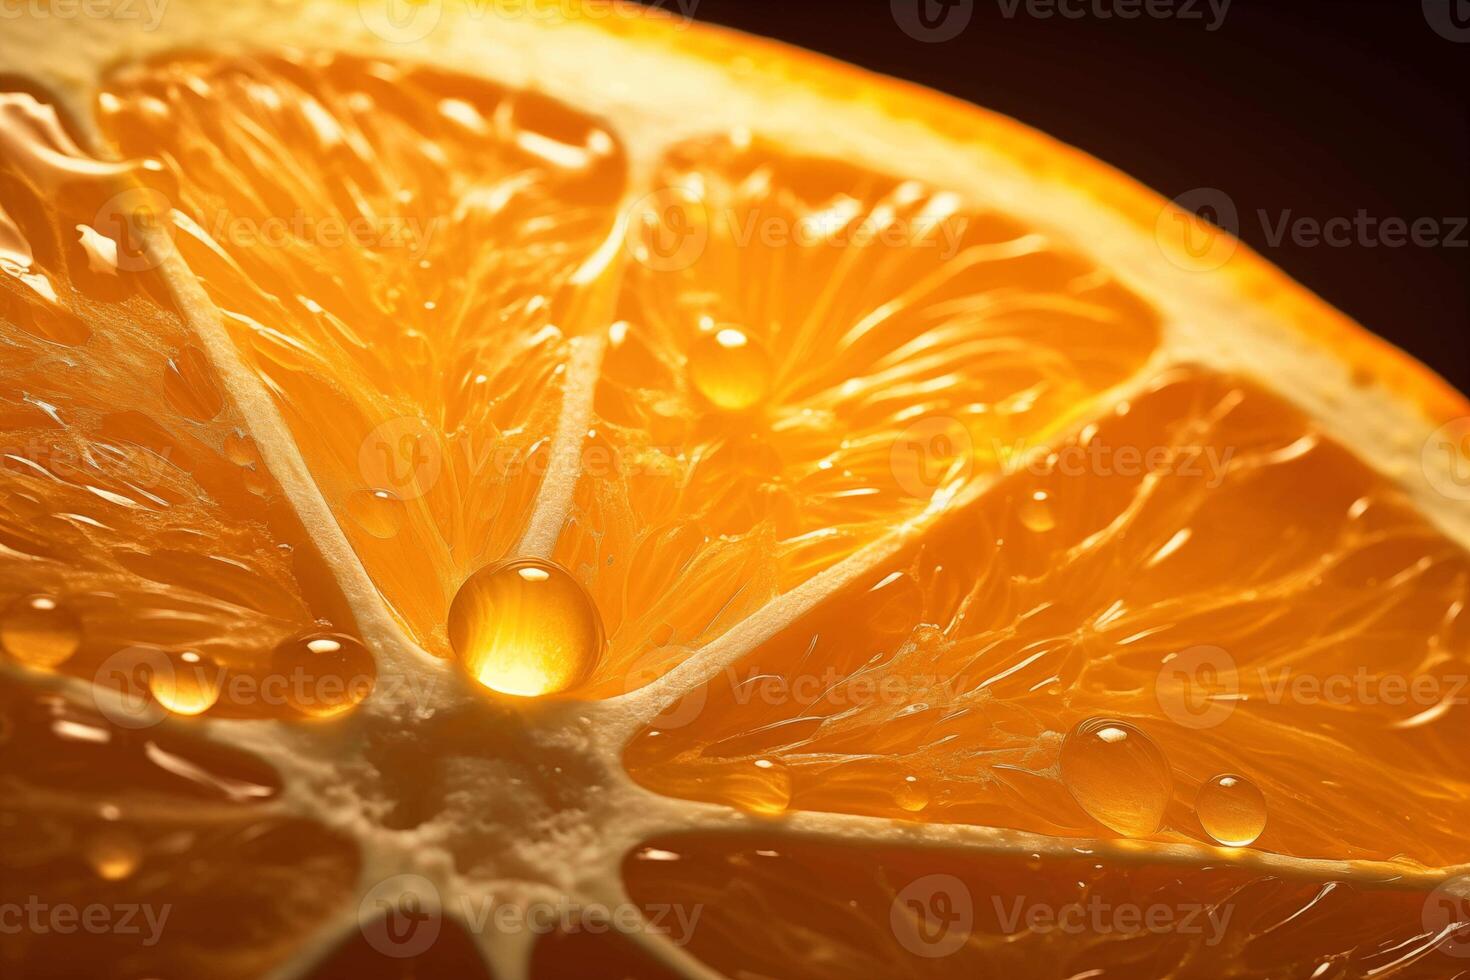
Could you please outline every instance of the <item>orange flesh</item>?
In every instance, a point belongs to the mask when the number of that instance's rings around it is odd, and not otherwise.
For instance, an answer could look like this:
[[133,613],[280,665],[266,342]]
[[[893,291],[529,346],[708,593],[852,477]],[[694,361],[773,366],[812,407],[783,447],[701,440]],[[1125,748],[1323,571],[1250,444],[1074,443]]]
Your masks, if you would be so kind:
[[[587,583],[605,617],[611,648],[584,693],[604,697],[658,676],[689,648],[925,508],[934,494],[994,465],[998,449],[1038,438],[1100,391],[1127,378],[1151,352],[1158,332],[1151,311],[1097,269],[998,215],[963,212],[955,196],[833,162],[784,156],[773,148],[704,140],[669,152],[656,186],[703,188],[696,212],[676,218],[679,194],[634,206],[614,301],[599,280],[568,285],[612,231],[612,207],[627,189],[620,150],[602,128],[562,107],[453,76],[342,57],[302,56],[300,68],[270,57],[241,61],[173,60],[118,73],[101,101],[104,126],[126,157],[160,158],[181,187],[178,243],[255,369],[273,390],[314,477],[382,594],[424,645],[445,654],[444,618],[455,591],[474,570],[511,553],[526,525],[556,417],[566,334],[616,320],[572,515],[553,556]],[[711,324],[735,323],[775,354],[770,395],[754,413],[725,413],[690,388],[688,351]],[[248,240],[250,232],[291,228],[284,244]],[[370,228],[366,241],[328,242],[327,232]],[[696,253],[668,249],[679,244],[694,221]],[[920,444],[908,455],[890,451],[895,439]],[[679,222],[671,231],[639,219]]]
[[[1159,344],[1157,314],[1099,269],[1001,214],[969,212],[951,194],[828,160],[796,158],[738,132],[669,150],[653,186],[678,189],[632,211],[629,237],[603,258],[628,181],[621,147],[599,123],[569,108],[428,68],[295,53],[231,59],[186,55],[118,71],[97,106],[106,135],[134,166],[90,161],[29,96],[0,100],[0,318],[8,346],[0,404],[0,583],[5,601],[56,594],[81,623],[81,646],[59,669],[89,678],[121,647],[200,651],[229,675],[258,676],[293,633],[353,627],[334,586],[244,431],[243,417],[138,245],[136,208],[171,209],[172,239],[281,413],[310,473],[384,600],[421,645],[447,656],[449,604],[470,573],[517,550],[546,468],[574,337],[612,328],[571,513],[553,554],[594,596],[609,642],[578,697],[603,698],[643,685],[771,599],[988,477],[1003,481],[672,710],[626,750],[630,774],[653,791],[769,814],[806,809],[1010,828],[1076,838],[1135,833],[1170,842],[1212,842],[1193,810],[1202,785],[1236,772],[1262,791],[1268,815],[1255,847],[1292,856],[1382,859],[1432,867],[1468,860],[1459,686],[1470,655],[1470,557],[1414,513],[1405,496],[1249,381],[1180,368],[1116,407],[1106,392],[1136,375]],[[629,859],[625,878],[635,901],[705,906],[690,952],[734,976],[847,977],[889,963],[898,975],[1216,976],[1444,975],[1414,891],[1270,878],[1241,869],[886,851],[738,837],[664,840]],[[251,976],[279,962],[353,889],[354,849],[322,829],[251,815],[279,787],[244,761],[209,758],[188,769],[230,776],[180,782],[136,736],[90,737],[56,721],[57,704],[6,693],[0,740],[25,749],[0,765],[6,896],[153,895],[190,910],[157,953],[98,940],[66,955],[96,976],[178,970]],[[998,930],[992,893],[1064,907],[1081,884],[1115,905],[1147,896],[1236,908],[1235,929],[1208,951],[1194,937]],[[951,958],[914,957],[889,925],[894,894],[932,872],[958,876],[976,899],[974,936]],[[1063,737],[1084,722],[1108,719],[1134,726],[1165,758],[1159,829],[1106,819],[1139,804],[1140,757],[1069,777]],[[659,975],[622,941],[569,937],[537,946],[537,976],[594,961],[610,976]],[[0,963],[38,971],[58,955],[48,941],[4,949]],[[738,329],[754,357],[700,362],[720,329]],[[453,937],[417,968],[461,972],[474,956]],[[1078,427],[1050,464],[1015,473],[1022,455]],[[289,715],[279,704],[223,699],[211,714]],[[360,976],[374,956],[351,946],[322,975]],[[77,854],[107,855],[107,886],[84,876]],[[98,825],[99,793],[123,814]],[[135,176],[148,190],[112,203]],[[216,876],[192,873],[223,850]]]
[[[597,420],[587,458],[615,463],[584,475],[555,557],[588,577],[610,633],[610,651],[589,693],[605,696],[641,685],[744,616],[1000,466],[999,454],[1042,438],[1103,390],[1135,373],[1157,344],[1154,313],[1101,270],[999,214],[967,211],[954,195],[829,160],[794,157],[737,133],[729,139],[699,140],[670,150],[651,186],[662,188],[633,210],[630,253],[615,313],[620,321],[596,396]],[[711,332],[733,327],[772,354],[770,393],[750,412],[721,411],[702,390],[688,363]],[[730,372],[750,371],[733,357]]]
[[1302,878],[1282,878],[1225,864],[1198,868],[1149,863],[1114,869],[1084,855],[1048,858],[862,847],[745,835],[677,837],[655,841],[630,855],[624,868],[633,902],[661,902],[701,913],[687,950],[728,977],[821,980],[866,976],[932,978],[994,976],[1182,980],[1186,978],[1432,978],[1449,976],[1458,963],[1443,948],[1462,949],[1470,930],[1434,927],[1422,891]]
[[[791,774],[791,807],[1014,828],[1065,836],[1117,836],[1080,806],[1057,763],[1064,734],[1089,717],[1124,718],[1151,736],[1170,764],[1173,790],[1159,838],[1210,842],[1191,810],[1201,784],[1222,773],[1242,773],[1263,790],[1270,813],[1258,848],[1305,857],[1405,859],[1433,867],[1470,860],[1462,827],[1470,772],[1458,747],[1466,710],[1457,687],[1470,665],[1470,557],[1415,514],[1401,492],[1324,438],[1295,411],[1246,382],[1188,368],[1173,372],[1059,449],[1052,463],[1016,473],[902,554],[674,706],[626,750],[633,777],[661,793],[724,802],[744,793],[750,759],[777,759]],[[928,786],[931,800],[917,815],[901,806],[900,791],[911,774]],[[1119,768],[1115,781],[1137,795],[1137,776]]]
[[[246,674],[263,668],[276,642],[319,622],[352,623],[332,581],[244,432],[242,415],[217,381],[140,245],[137,208],[154,200],[150,189],[127,190],[136,166],[98,164],[78,148],[50,108],[22,93],[0,94],[0,228],[11,242],[8,259],[0,255],[0,311],[6,348],[0,397],[0,586],[10,621],[17,597],[40,594],[51,599],[74,622],[80,645],[61,668],[84,678],[98,675],[118,652],[133,647],[200,651],[228,669]],[[256,701],[236,706],[244,714],[274,714],[273,707]]]
[[[567,282],[605,237],[623,181],[621,151],[604,129],[559,105],[462,77],[375,61],[321,55],[228,60],[178,58],[119,72],[100,102],[103,127],[125,156],[159,158],[179,182],[174,240],[219,310],[239,350],[273,395],[316,482],[384,598],[422,645],[447,656],[446,616],[456,588],[472,571],[509,553],[526,528],[558,414],[568,336],[579,326],[560,317]],[[376,507],[361,498],[379,492]]]
[[[39,909],[39,927],[29,922],[0,945],[0,963],[7,977],[89,976],[104,979],[159,975],[253,977],[281,964],[351,896],[358,865],[354,844],[308,822],[260,814],[259,808],[279,793],[278,776],[252,757],[177,737],[117,726],[101,713],[0,680],[0,743],[0,901],[6,908]],[[131,904],[140,907],[127,923],[112,918],[115,929],[66,931],[50,917],[53,909],[83,909],[99,903],[111,911]]]

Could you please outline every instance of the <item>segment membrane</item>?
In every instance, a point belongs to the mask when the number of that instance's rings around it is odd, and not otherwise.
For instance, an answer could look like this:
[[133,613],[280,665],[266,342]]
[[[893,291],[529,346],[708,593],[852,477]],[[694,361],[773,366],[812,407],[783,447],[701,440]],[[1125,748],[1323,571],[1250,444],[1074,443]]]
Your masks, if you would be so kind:
[[[174,306],[142,240],[163,176],[154,166],[100,163],[82,151],[50,106],[28,93],[0,93],[0,413],[0,637],[12,661],[94,677],[121,650],[195,651],[232,670],[262,666],[278,641],[321,620],[352,627],[333,582],[264,468],[236,407]],[[257,700],[242,713],[272,713]]]
[[1108,275],[1058,243],[1000,214],[969,209],[954,194],[827,159],[797,157],[738,136],[683,144],[668,153],[648,195],[629,210],[627,262],[583,476],[556,557],[590,583],[610,633],[610,653],[592,688],[609,694],[640,686],[765,603],[951,495],[968,479],[995,472],[1015,444],[1040,438],[1140,368],[1158,342],[1156,314]]
[[354,844],[311,822],[261,814],[260,805],[280,790],[276,774],[251,756],[114,724],[104,715],[7,682],[0,684],[0,834],[0,903],[7,911],[5,943],[0,944],[0,966],[7,977],[87,976],[107,980],[146,976],[257,977],[286,962],[301,943],[351,899],[359,862]]
[[182,57],[119,71],[99,102],[104,127],[125,155],[157,158],[178,182],[169,202],[177,246],[218,308],[243,357],[272,393],[314,478],[386,601],[422,644],[446,654],[445,616],[456,588],[473,570],[506,554],[525,532],[559,414],[569,335],[579,327],[570,280],[603,241],[624,183],[621,150],[597,123],[548,100],[432,69],[325,54],[294,54],[228,59]]
[[[1470,768],[1460,748],[1470,656],[1470,557],[1416,513],[1405,494],[1334,444],[1294,409],[1242,379],[1179,368],[938,526],[923,539],[673,706],[627,748],[626,763],[635,780],[670,795],[747,805],[752,762],[766,758],[789,776],[791,807],[1014,828],[1072,837],[1107,836],[1160,821],[1131,819],[1127,810],[1163,805],[1161,839],[1213,842],[1194,812],[1198,790],[1217,775],[1239,775],[1263,791],[1268,817],[1256,847],[1291,855],[1413,860],[1433,867],[1470,860],[1463,832]],[[1093,718],[1126,721],[1163,752],[1163,800],[1154,802],[1139,755],[1079,752],[1083,771],[1066,772],[1064,738]]]

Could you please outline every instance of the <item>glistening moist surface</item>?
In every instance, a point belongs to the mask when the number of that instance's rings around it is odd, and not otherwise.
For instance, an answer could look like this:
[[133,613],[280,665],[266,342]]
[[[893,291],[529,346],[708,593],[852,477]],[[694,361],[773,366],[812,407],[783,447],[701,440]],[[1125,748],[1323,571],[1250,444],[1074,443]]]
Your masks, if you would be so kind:
[[632,853],[624,865],[629,892],[634,903],[664,903],[699,914],[697,928],[679,936],[690,953],[727,976],[827,980],[858,976],[933,978],[996,976],[1130,980],[1138,977],[1183,978],[1440,978],[1455,975],[1470,936],[1448,909],[1451,898],[1421,889],[1266,874],[1222,863],[1198,868],[1140,861],[1127,867],[1100,864],[1085,853],[1050,858],[821,843],[757,834],[661,838]]
[[248,672],[263,666],[278,641],[323,622],[348,630],[353,626],[331,579],[262,464],[242,418],[168,296],[138,233],[161,173],[138,165],[102,164],[82,152],[50,106],[27,93],[0,93],[0,481],[0,636],[13,660],[92,678],[111,656],[129,647],[197,651],[224,668]]
[[104,127],[125,156],[158,158],[177,182],[173,239],[219,309],[240,351],[274,396],[314,478],[386,601],[418,641],[440,655],[448,653],[444,624],[452,594],[472,571],[509,553],[526,530],[556,426],[576,318],[570,279],[604,241],[624,185],[622,152],[611,135],[592,120],[549,100],[432,69],[320,53],[248,58],[176,57],[116,72],[99,103]]
[[[1114,836],[1105,814],[1160,806],[1158,839],[1213,842],[1195,814],[1195,795],[1215,775],[1241,775],[1264,792],[1268,817],[1256,847],[1306,857],[1402,859],[1433,867],[1470,860],[1463,833],[1470,770],[1459,748],[1470,645],[1470,557],[1415,513],[1404,494],[1326,438],[1293,408],[1242,379],[1181,367],[1058,446],[1048,460],[1016,472],[901,555],[842,592],[674,706],[631,744],[624,759],[635,779],[660,793],[766,809],[829,810],[1028,830],[1067,837]],[[1139,728],[1166,758],[1158,802],[1125,759],[1092,772],[1062,769],[1063,738],[1088,719],[1119,719]]]
[[[609,651],[583,694],[605,697],[648,682],[745,615],[995,467],[1000,446],[1043,436],[1101,391],[1133,375],[1158,342],[1154,313],[1090,263],[1002,215],[971,211],[952,193],[829,160],[794,157],[738,133],[672,147],[647,186],[631,192],[616,135],[568,107],[442,71],[335,55],[298,53],[247,59],[173,58],[117,72],[100,105],[107,131],[126,155],[157,157],[178,180],[176,237],[250,362],[275,395],[310,468],[380,591],[420,642],[443,654],[446,606],[470,572],[515,550],[540,488],[575,333],[606,334],[610,346],[596,392],[571,514],[553,554],[591,589],[609,631]],[[742,338],[735,355],[710,345],[729,335]]]

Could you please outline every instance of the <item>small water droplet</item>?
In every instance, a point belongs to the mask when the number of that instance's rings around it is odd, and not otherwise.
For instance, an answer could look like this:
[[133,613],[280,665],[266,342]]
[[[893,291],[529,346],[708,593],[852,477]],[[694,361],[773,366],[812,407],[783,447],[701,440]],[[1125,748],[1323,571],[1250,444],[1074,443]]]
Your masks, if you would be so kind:
[[149,678],[149,690],[157,702],[173,713],[186,716],[198,715],[214,706],[221,692],[222,671],[211,657],[194,651],[183,651],[169,654],[164,662],[160,663]]
[[120,881],[132,875],[141,864],[143,856],[142,848],[135,836],[125,828],[108,826],[98,830],[88,837],[83,846],[84,858],[98,876],[107,881]]
[[591,596],[564,567],[545,559],[523,558],[496,563],[477,571],[461,586],[451,605],[448,620],[449,642],[468,673],[487,688],[509,695],[531,697],[564,692],[585,680],[601,658],[605,636],[600,616]]
[[1242,776],[1223,774],[1216,776],[1202,786],[1196,798],[1195,811],[1203,829],[1216,841],[1224,846],[1243,847],[1253,843],[1264,830],[1268,818],[1265,796],[1254,783]]
[[1172,793],[1172,775],[1164,754],[1143,731],[1126,722],[1101,718],[1090,718],[1078,724],[1065,738],[1059,755],[1063,781],[1079,805],[1095,820],[1117,833],[1131,837],[1150,836],[1158,831]]
[[258,462],[260,458],[251,438],[237,431],[232,431],[225,438],[223,445],[224,454],[229,461],[239,466],[249,466]]
[[1057,522],[1048,493],[1044,491],[1037,491],[1024,498],[1019,507],[1019,516],[1023,526],[1036,533],[1045,533],[1055,529]]
[[328,718],[337,716],[360,704],[372,690],[376,680],[376,665],[370,653],[360,641],[344,634],[313,632],[290,637],[278,645],[273,652],[271,666],[273,674],[285,680],[285,701],[294,710],[311,717]]
[[915,775],[907,775],[901,782],[895,794],[895,801],[901,809],[911,813],[918,813],[924,811],[930,803],[930,794],[926,783],[922,778]]
[[773,382],[773,367],[770,355],[762,343],[738,328],[727,326],[702,334],[694,343],[689,352],[688,369],[690,379],[696,390],[715,407],[726,411],[739,412],[753,407],[769,396]]
[[0,644],[13,659],[29,667],[54,668],[69,659],[81,645],[82,629],[79,619],[63,602],[54,596],[39,594],[20,598],[11,603],[0,619]]
[[346,501],[346,509],[352,520],[366,533],[378,539],[388,539],[396,536],[401,529],[405,519],[406,505],[396,494],[384,489],[359,489],[350,494]]

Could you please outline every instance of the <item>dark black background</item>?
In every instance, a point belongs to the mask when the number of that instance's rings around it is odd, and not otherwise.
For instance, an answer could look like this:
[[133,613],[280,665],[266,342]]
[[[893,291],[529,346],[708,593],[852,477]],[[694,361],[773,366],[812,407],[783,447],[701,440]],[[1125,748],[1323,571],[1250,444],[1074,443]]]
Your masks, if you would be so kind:
[[[971,21],[959,36],[941,43],[920,43],[900,29],[887,0],[684,0],[696,18],[761,34],[930,86],[1012,116],[1099,157],[1169,197],[1200,187],[1220,188],[1236,202],[1242,239],[1337,307],[1428,363],[1463,391],[1470,391],[1470,247],[1271,245],[1257,212],[1323,220],[1345,217],[1464,219],[1470,215],[1470,43],[1453,43],[1432,29],[1419,0],[1233,0],[1218,30],[1206,31],[1210,8],[1199,0],[1204,19],[1031,17],[1024,2],[1010,18],[1000,0],[973,0]],[[1111,8],[1110,0],[1070,0],[1070,9]]]

